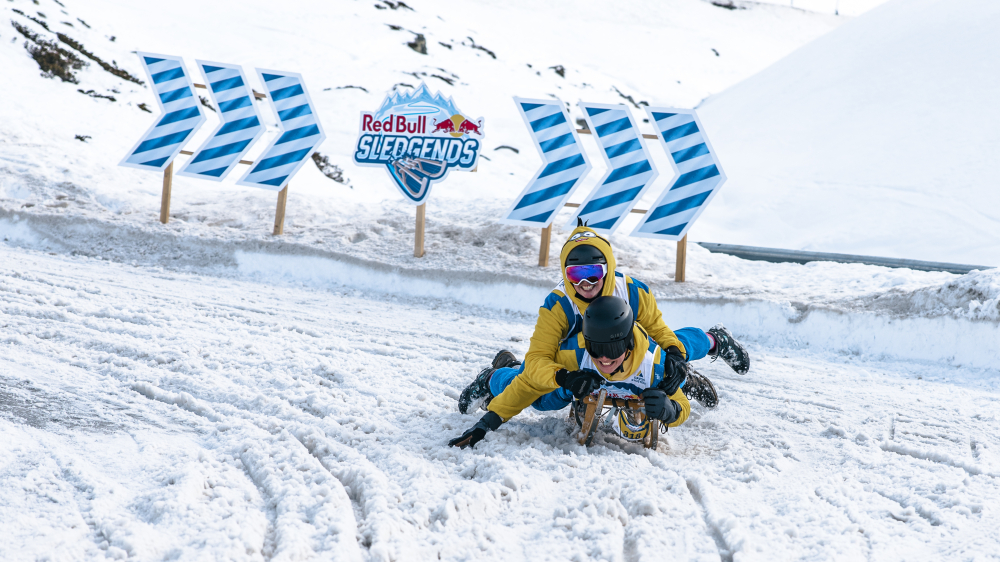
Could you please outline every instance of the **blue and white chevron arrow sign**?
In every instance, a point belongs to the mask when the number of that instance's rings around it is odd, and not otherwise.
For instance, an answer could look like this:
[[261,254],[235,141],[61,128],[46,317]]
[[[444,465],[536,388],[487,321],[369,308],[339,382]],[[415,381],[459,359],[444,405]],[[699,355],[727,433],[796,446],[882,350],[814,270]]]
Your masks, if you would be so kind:
[[198,97],[194,95],[192,82],[185,71],[182,59],[178,57],[141,52],[139,54],[156,96],[156,100],[163,115],[142,137],[119,164],[122,166],[161,171],[169,165],[187,142],[201,126],[206,119],[200,108]]
[[257,73],[268,92],[270,102],[278,117],[280,133],[237,184],[280,191],[309,158],[316,148],[326,137],[318,118],[313,110],[313,104],[299,73],[258,69]]
[[679,240],[685,236],[692,223],[700,216],[726,179],[725,175],[700,122],[694,110],[654,107],[646,107],[646,113],[658,132],[661,145],[666,149],[675,172],[675,179],[645,215],[631,235],[641,237]]
[[229,174],[252,145],[265,131],[255,104],[252,91],[241,68],[237,65],[200,61],[196,63],[203,74],[214,103],[218,109],[221,123],[181,170],[178,175],[221,181]]
[[557,100],[526,99],[515,97],[514,100],[527,126],[544,164],[535,175],[505,214],[501,222],[526,226],[548,227],[562,207],[578,186],[583,177],[591,170],[591,165],[581,145],[575,129],[562,103]]
[[623,105],[581,103],[580,105],[608,166],[608,170],[598,183],[598,187],[583,201],[578,212],[570,222],[570,227],[575,226],[577,216],[595,231],[611,234],[618,228],[630,211],[648,189],[658,173],[641,138],[641,134],[628,108]]

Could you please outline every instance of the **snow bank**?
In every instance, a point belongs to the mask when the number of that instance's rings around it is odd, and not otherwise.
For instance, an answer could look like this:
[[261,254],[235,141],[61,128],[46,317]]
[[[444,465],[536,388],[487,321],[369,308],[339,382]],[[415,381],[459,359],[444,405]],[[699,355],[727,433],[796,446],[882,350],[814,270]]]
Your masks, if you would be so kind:
[[661,310],[672,319],[672,326],[692,325],[707,329],[712,322],[720,321],[741,338],[767,347],[824,351],[876,360],[894,360],[941,363],[959,367],[994,370],[1000,365],[1000,322],[970,320],[949,315],[895,317],[874,312],[860,312],[809,305],[803,306],[785,302],[720,299],[716,301],[661,301]]
[[894,0],[878,7],[810,43],[760,73],[705,101],[698,110],[730,179],[691,233],[696,239],[722,243],[1000,266],[1000,192],[994,180],[999,176],[1000,124],[1000,76],[990,68],[1000,56],[996,30],[1000,23],[1000,3],[987,0]]
[[[741,337],[764,346],[822,351],[869,358],[942,363],[991,370],[1000,364],[1000,270],[977,271],[963,276],[851,264],[820,262],[806,265],[753,262],[701,251],[692,253],[688,283],[677,284],[638,267],[640,279],[650,284],[670,327],[695,326],[705,329],[720,321]],[[6,216],[0,211],[0,239],[13,246],[85,256],[176,271],[191,271],[227,278],[238,277],[278,286],[305,286],[333,292],[348,290],[363,294],[381,294],[425,301],[457,302],[485,313],[505,312],[531,322],[543,298],[555,284],[556,268],[519,269],[520,276],[495,271],[496,263],[470,258],[473,271],[428,268],[434,261],[412,260],[389,264],[359,256],[323,250],[282,240],[230,242],[166,232],[108,225],[101,221],[53,219],[34,216]],[[135,321],[148,321],[124,309],[107,312]],[[636,264],[628,251],[621,251],[620,260]]]
[[[320,257],[292,256],[237,251],[235,255],[240,273],[254,280],[269,282],[289,282],[321,287],[345,287],[374,292],[433,299],[444,298],[470,305],[530,314],[534,314],[551,288],[511,281],[502,283],[503,274],[492,276],[488,273],[472,276],[446,272],[401,270],[373,264],[365,266]],[[491,277],[499,281],[485,281]]]

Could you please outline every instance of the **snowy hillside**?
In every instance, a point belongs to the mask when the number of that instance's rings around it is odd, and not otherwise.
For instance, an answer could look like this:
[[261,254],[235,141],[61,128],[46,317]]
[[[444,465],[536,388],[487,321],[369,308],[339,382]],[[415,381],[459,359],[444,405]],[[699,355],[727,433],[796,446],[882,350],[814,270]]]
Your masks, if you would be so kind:
[[[920,174],[928,159],[885,157],[911,183],[870,186],[858,179],[879,157],[840,167],[816,156],[842,142],[789,135],[795,119],[820,132],[846,110],[824,93],[839,85],[874,104],[868,112],[894,124],[900,113],[882,111],[898,82],[925,92],[922,77],[966,80],[974,107],[992,74],[971,72],[977,57],[963,57],[950,70],[909,41],[932,14],[943,29],[991,19],[990,3],[951,13],[941,3],[867,0],[706,1],[580,2],[377,0],[300,3],[88,0],[10,0],[0,4],[0,64],[9,87],[0,89],[0,514],[1,560],[724,560],[990,560],[1000,552],[1000,409],[1000,269],[957,275],[834,263],[782,264],[751,262],[689,246],[687,283],[673,283],[675,244],[627,237],[632,221],[612,239],[621,270],[649,283],[671,328],[725,323],[751,349],[752,371],[741,378],[720,361],[695,363],[720,389],[719,408],[692,407],[692,418],[651,452],[602,433],[592,449],[579,446],[565,412],[524,412],[470,451],[444,444],[479,419],[456,411],[458,393],[501,347],[525,354],[539,304],[559,274],[537,266],[540,231],[495,222],[540,165],[511,96],[560,97],[579,118],[578,101],[630,104],[639,119],[641,103],[701,107],[730,179],[691,235],[692,239],[992,264],[988,183],[968,184],[971,176],[987,170],[990,133],[962,124],[970,142],[951,140],[970,153],[954,187],[970,208],[931,197],[924,187],[945,185],[942,176]],[[291,183],[284,236],[271,236],[275,192],[175,177],[170,224],[157,222],[162,176],[116,166],[156,116],[135,50],[183,56],[193,77],[195,58],[302,73],[328,137],[318,151],[329,160],[328,177],[309,162]],[[427,256],[413,258],[414,214],[382,171],[349,163],[361,111],[377,111],[387,91],[405,91],[421,82],[451,98],[463,112],[487,119],[479,172],[454,175],[433,190],[427,213]],[[839,191],[883,209],[879,242],[837,231],[814,211],[840,212],[822,185],[835,177]],[[863,45],[900,64],[884,96],[863,96],[858,82],[884,71],[874,56],[830,66],[845,43]],[[951,213],[949,225],[965,239],[923,239],[921,201]],[[745,108],[760,103],[783,136],[755,136],[764,119]],[[811,228],[787,228],[778,208],[789,208]],[[929,63],[916,73],[894,40]],[[274,118],[262,104],[269,129],[249,160],[274,137]],[[218,121],[209,109],[207,124],[188,146],[196,148]],[[572,200],[580,201],[603,171],[598,166]],[[76,58],[61,67],[47,53],[60,49]],[[557,256],[566,234],[556,228],[549,252]],[[844,232],[858,231],[870,217],[859,213]],[[778,150],[796,166],[766,164]],[[669,181],[661,175],[642,207]],[[582,139],[595,162],[601,161],[591,138]],[[903,139],[920,155],[922,136]],[[922,221],[896,211],[907,204]],[[810,190],[785,200],[804,181]]]
[[995,101],[1000,95],[1000,77],[992,70],[1000,59],[1000,44],[994,34],[1000,22],[1000,3],[987,0],[894,0],[812,42],[757,75],[705,101],[699,110],[732,179],[696,227],[698,239],[725,243],[1000,266],[1000,159],[1000,112]]
[[478,418],[455,410],[458,392],[503,346],[523,355],[535,316],[458,304],[442,292],[440,298],[381,295],[347,288],[279,286],[0,247],[0,483],[0,517],[7,539],[0,544],[1,559],[270,560],[727,560],[996,560],[1000,519],[1000,420],[996,371],[867,359],[857,356],[751,345],[752,372],[740,378],[721,362],[696,364],[719,388],[721,405],[711,412],[695,404],[691,419],[653,453],[603,433],[589,450],[577,444],[564,411],[542,414],[527,410],[470,451],[444,445]]

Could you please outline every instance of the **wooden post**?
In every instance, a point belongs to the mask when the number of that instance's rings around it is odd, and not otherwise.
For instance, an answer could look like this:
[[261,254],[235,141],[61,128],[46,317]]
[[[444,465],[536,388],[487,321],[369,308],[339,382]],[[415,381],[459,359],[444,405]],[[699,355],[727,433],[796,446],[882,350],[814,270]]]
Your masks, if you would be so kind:
[[275,221],[273,235],[282,235],[284,225],[288,188],[287,183],[284,188],[280,190],[278,194]]
[[548,265],[550,244],[552,228],[552,224],[542,229],[539,256],[539,267],[547,267]]
[[163,176],[163,187],[161,200],[160,219],[161,223],[166,224],[169,222],[170,204],[171,200],[172,182],[173,172],[172,174],[173,161],[164,169]]
[[681,240],[677,242],[677,251],[675,275],[675,282],[685,282],[686,260],[687,234]]
[[414,250],[414,257],[423,257],[425,253],[424,246],[425,218],[426,206],[426,202],[416,207],[415,243]]

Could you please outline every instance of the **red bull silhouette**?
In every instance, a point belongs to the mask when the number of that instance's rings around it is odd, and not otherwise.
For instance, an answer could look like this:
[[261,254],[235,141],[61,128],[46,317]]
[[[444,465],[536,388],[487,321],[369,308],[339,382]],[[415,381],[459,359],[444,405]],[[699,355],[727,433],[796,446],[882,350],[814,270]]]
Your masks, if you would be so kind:
[[449,118],[438,123],[435,119],[434,126],[434,130],[433,128],[432,133],[442,132],[446,133],[450,133],[455,132],[454,124]]
[[472,133],[482,136],[481,127],[481,122],[477,124],[468,119],[467,119],[461,123],[458,132],[467,134]]

